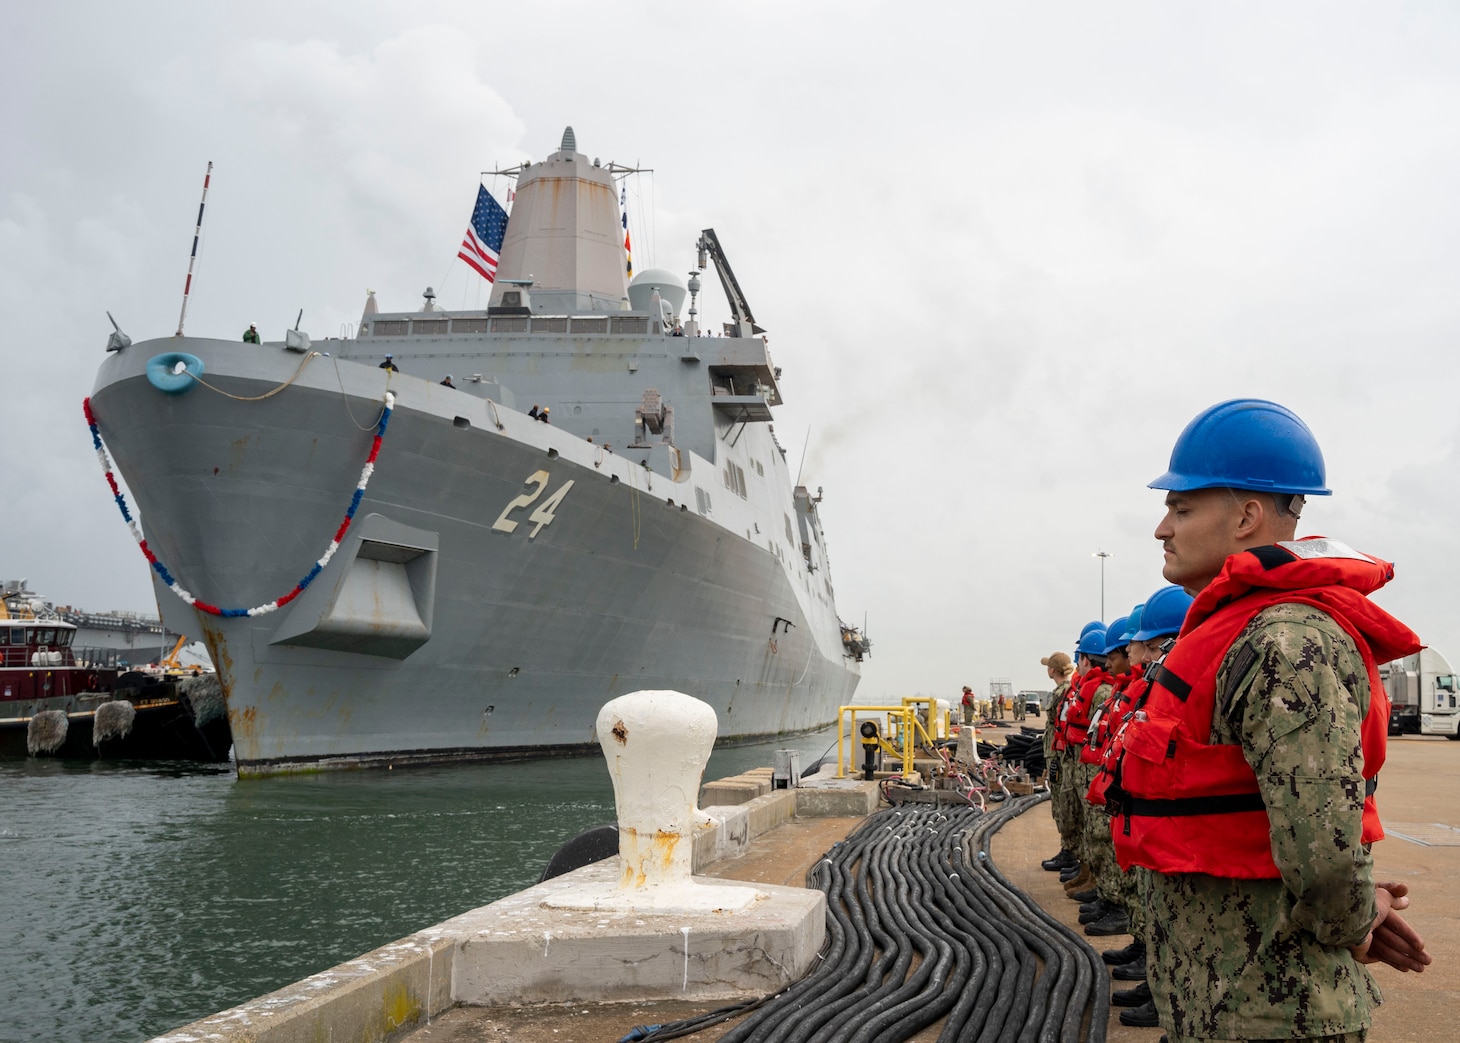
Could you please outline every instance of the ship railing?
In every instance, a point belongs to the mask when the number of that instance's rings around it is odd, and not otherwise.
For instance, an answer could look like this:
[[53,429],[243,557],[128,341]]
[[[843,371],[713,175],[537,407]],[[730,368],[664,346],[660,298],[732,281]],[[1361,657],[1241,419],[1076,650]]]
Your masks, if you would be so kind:
[[72,650],[65,646],[40,645],[42,646],[7,646],[0,650],[0,666],[14,668],[29,668],[48,669],[77,666]]
[[123,656],[128,650],[115,648],[99,647],[73,648],[73,654],[77,665],[92,669],[119,669],[126,665]]
[[654,332],[648,315],[640,314],[556,315],[507,315],[487,316],[479,315],[375,318],[360,327],[360,337],[403,337],[499,334],[594,335],[611,336],[616,335],[642,337]]
[[77,626],[84,626],[94,629],[101,629],[140,632],[160,633],[164,630],[159,618],[128,614],[101,614],[80,612],[63,608],[59,614],[62,620]]

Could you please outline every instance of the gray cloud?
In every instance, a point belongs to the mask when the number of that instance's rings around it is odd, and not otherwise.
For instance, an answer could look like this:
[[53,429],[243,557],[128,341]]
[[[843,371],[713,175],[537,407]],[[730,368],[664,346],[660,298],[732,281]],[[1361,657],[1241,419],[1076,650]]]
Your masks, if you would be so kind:
[[[999,675],[1040,684],[1039,656],[1068,643],[1099,607],[1099,548],[1106,548],[1106,615],[1121,614],[1161,584],[1154,529],[1161,495],[1146,489],[1184,423],[1205,404],[1237,394],[1276,397],[1306,417],[1326,449],[1335,498],[1310,504],[1307,525],[1401,561],[1400,580],[1381,599],[1440,649],[1460,649],[1460,610],[1454,609],[1455,412],[1460,155],[1460,15],[1441,3],[1382,10],[1348,3],[1189,9],[1162,4],[969,7],[927,19],[885,4],[740,5],[723,13],[667,4],[556,4],[512,13],[467,3],[263,4],[74,4],[19,13],[0,102],[9,162],[0,166],[0,295],[10,431],[26,438],[6,462],[12,532],[0,571],[90,608],[151,606],[146,570],[107,495],[79,415],[114,314],[137,339],[174,330],[204,164],[217,163],[188,330],[233,338],[251,320],[276,337],[301,308],[316,337],[350,328],[370,287],[387,307],[411,307],[430,283],[448,306],[476,305],[480,284],[452,260],[480,170],[551,151],[570,122],[588,154],[651,166],[634,200],[636,263],[688,270],[698,229],[717,228],[786,375],[777,429],[794,462],[810,429],[803,481],[820,486],[839,604],[849,621],[869,612],[876,648],[863,684],[866,695],[942,692]],[[724,317],[718,290],[709,291],[705,319]]]

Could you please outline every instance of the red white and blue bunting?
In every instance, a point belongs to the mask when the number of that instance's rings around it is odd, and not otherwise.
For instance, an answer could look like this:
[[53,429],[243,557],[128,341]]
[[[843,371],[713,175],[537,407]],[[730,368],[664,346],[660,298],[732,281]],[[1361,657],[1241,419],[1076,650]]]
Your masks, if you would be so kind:
[[268,614],[289,603],[301,594],[326,567],[346,535],[370,481],[395,400],[394,393],[387,391],[370,452],[342,522],[325,552],[290,592],[271,602],[249,609],[225,609],[200,600],[178,584],[164,564],[158,560],[148,545],[117,483],[111,462],[102,441],[89,397],[83,400],[84,412],[102,468],[115,500],[137,543],[150,565],[177,596],[198,610],[220,617],[254,617]]

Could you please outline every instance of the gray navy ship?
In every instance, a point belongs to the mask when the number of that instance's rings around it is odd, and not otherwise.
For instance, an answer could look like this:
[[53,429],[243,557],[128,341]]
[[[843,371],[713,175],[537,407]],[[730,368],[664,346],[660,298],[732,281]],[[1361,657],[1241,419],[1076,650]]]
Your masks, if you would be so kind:
[[[593,749],[595,717],[603,702],[636,689],[678,689],[710,703],[718,715],[721,741],[754,740],[824,727],[852,697],[868,642],[838,618],[817,496],[795,483],[771,425],[781,377],[713,229],[685,248],[689,278],[656,268],[629,276],[615,179],[629,170],[579,154],[570,127],[556,153],[509,170],[517,185],[486,310],[438,310],[429,290],[421,311],[387,313],[369,296],[356,336],[313,343],[297,329],[260,344],[179,335],[136,343],[115,333],[87,406],[104,466],[113,458],[133,498],[116,496],[150,562],[165,626],[206,644],[225,693],[239,775],[375,765],[534,757]],[[698,326],[699,273],[715,268],[732,316],[713,337]]]

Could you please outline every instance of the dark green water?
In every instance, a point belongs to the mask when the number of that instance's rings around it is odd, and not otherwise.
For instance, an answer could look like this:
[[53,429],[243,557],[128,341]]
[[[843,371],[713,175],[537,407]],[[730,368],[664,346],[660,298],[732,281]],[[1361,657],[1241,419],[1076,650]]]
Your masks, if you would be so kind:
[[[614,820],[612,785],[600,756],[509,765],[346,773],[237,782],[229,769],[42,761],[0,762],[0,888],[0,975],[7,1007],[0,1015],[0,1041],[139,1041],[244,1001],[532,884],[560,844],[583,829]],[[803,766],[817,759],[836,738],[834,730],[801,739],[714,752],[704,776],[711,780],[770,763],[776,748],[800,748]]]

